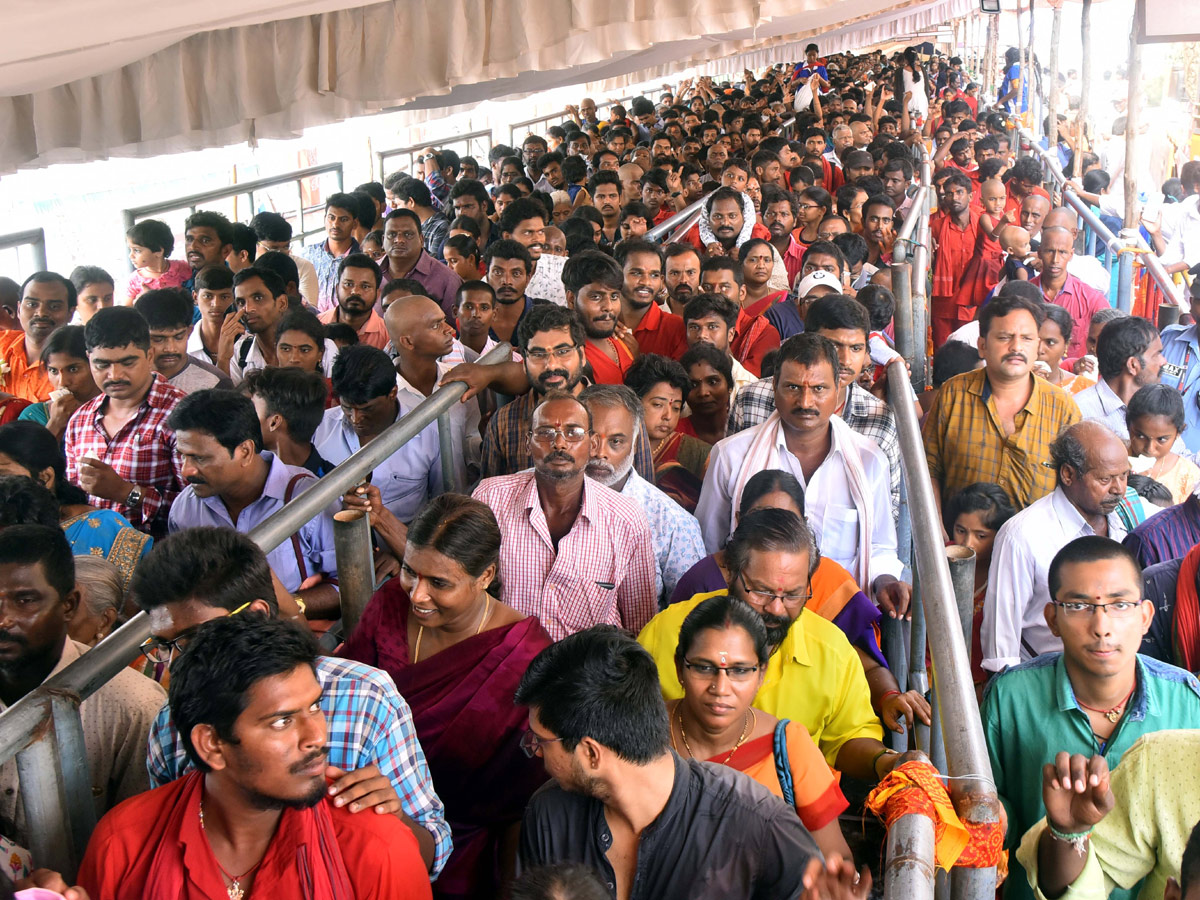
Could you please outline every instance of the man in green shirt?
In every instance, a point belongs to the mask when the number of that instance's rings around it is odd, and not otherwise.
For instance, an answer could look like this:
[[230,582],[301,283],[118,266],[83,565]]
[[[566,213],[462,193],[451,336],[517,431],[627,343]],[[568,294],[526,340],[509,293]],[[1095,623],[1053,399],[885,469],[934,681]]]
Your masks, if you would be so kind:
[[[1044,654],[999,675],[989,685],[982,708],[983,723],[997,789],[1009,818],[1007,846],[1014,849],[1022,834],[1046,814],[1042,793],[1042,768],[1063,753],[1102,757],[1109,768],[1115,768],[1131,745],[1148,732],[1200,726],[1200,683],[1190,673],[1136,653],[1153,616],[1153,604],[1143,601],[1141,571],[1133,555],[1115,540],[1088,535],[1068,543],[1053,559],[1047,576],[1051,600],[1044,613],[1051,631],[1063,641],[1063,653]],[[1014,861],[1003,891],[1007,900],[1025,900],[1034,896],[1020,861]],[[1117,891],[1113,898],[1130,897],[1131,892]]]

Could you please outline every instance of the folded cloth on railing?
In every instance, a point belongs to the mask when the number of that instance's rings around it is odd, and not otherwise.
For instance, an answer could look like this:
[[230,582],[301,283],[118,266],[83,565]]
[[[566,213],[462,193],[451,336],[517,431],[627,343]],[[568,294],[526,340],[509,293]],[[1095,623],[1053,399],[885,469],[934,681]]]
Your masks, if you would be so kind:
[[970,868],[998,867],[998,884],[1007,872],[1007,853],[1003,849],[1003,830],[999,822],[976,825],[965,824],[959,818],[937,771],[929,763],[915,760],[898,765],[868,796],[865,804],[889,828],[902,816],[914,813],[927,816],[933,821],[935,830],[935,862],[938,867],[947,870],[955,866]]

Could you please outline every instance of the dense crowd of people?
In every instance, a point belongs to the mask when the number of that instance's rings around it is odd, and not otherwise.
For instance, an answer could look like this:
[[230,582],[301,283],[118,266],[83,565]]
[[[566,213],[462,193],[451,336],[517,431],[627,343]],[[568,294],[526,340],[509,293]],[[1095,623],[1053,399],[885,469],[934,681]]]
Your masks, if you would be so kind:
[[[16,763],[1,766],[0,830],[12,880],[79,898],[689,898],[867,898],[880,855],[849,825],[900,779],[939,784],[927,760],[904,749],[916,725],[934,725],[929,697],[897,682],[881,649],[881,622],[912,617],[906,478],[886,382],[907,375],[896,349],[891,257],[928,153],[936,195],[928,289],[934,389],[913,395],[944,539],[976,557],[971,663],[1005,829],[1006,897],[1192,897],[1200,888],[1200,690],[1200,377],[1200,280],[1190,284],[1191,317],[1165,329],[1115,309],[1108,270],[1080,252],[1079,220],[1045,191],[1041,164],[1008,143],[1021,72],[986,99],[955,58],[842,54],[824,60],[812,44],[804,61],[725,85],[702,77],[607,112],[585,97],[564,122],[478,160],[430,147],[412,171],[325,198],[325,239],[299,248],[286,218],[265,210],[243,224],[201,209],[186,219],[180,259],[169,225],[141,220],[126,233],[133,272],[122,284],[95,265],[0,284],[0,373],[0,702],[11,707],[141,609],[151,628],[140,659],[80,706],[97,824],[73,885],[35,861]],[[433,422],[268,554],[248,535],[444,385],[467,385],[443,436]],[[342,627],[333,516],[346,510],[369,518],[377,588],[354,628]],[[1172,272],[1200,274],[1200,161],[1182,166],[1179,212],[1151,225]],[[1105,171],[1073,142],[1067,169],[1093,188]],[[661,235],[691,207],[699,221]]]

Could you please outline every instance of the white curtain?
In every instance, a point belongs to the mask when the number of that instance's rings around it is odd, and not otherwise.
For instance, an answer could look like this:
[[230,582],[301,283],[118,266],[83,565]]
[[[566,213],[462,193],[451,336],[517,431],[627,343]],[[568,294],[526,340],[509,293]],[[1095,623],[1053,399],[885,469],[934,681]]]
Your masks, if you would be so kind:
[[891,16],[890,30],[907,17],[947,21],[949,7],[970,6],[969,0],[570,0],[392,0],[345,8],[345,0],[265,1],[252,10],[231,0],[214,0],[177,8],[168,3],[141,17],[152,29],[131,38],[127,0],[56,0],[52,3],[22,4],[0,35],[0,39],[0,171],[116,155],[151,155],[261,139],[294,137],[308,126],[389,109],[435,110],[572,84],[596,81],[608,86],[670,75],[690,66],[728,57],[782,61],[777,45],[798,58],[800,43],[814,35],[845,27],[863,28],[874,17]]

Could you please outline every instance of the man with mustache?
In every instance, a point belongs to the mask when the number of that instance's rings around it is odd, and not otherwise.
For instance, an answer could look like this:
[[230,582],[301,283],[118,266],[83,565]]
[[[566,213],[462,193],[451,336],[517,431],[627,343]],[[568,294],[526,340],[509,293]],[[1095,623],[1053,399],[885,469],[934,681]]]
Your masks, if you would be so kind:
[[533,261],[534,267],[529,280],[528,291],[531,296],[565,306],[566,302],[562,275],[567,259],[544,252],[545,228],[549,221],[549,214],[541,203],[530,198],[522,198],[507,205],[500,216],[497,224],[502,237],[516,241],[527,249]]
[[215,366],[188,353],[187,348],[193,328],[192,316],[194,307],[185,294],[177,289],[157,289],[143,292],[133,305],[149,325],[153,368],[164,378],[186,394],[210,388],[232,388],[232,382],[227,374]]
[[[1009,815],[1006,845],[1015,850],[1023,834],[1047,813],[1042,794],[1042,769],[1061,753],[1103,757],[1111,771],[1139,738],[1155,731],[1192,728],[1200,715],[1200,683],[1188,672],[1138,653],[1156,610],[1143,596],[1141,569],[1129,551],[1105,537],[1083,536],[1068,543],[1054,556],[1048,575],[1051,601],[1042,612],[1053,634],[1062,639],[1062,653],[1049,653],[1003,672],[989,683],[981,711],[996,787]],[[1005,898],[1033,898],[1025,870],[1018,862],[1005,883]]]
[[1052,493],[1037,500],[1004,524],[996,535],[988,581],[981,631],[984,670],[998,672],[1038,655],[1063,649],[1061,640],[1052,631],[1043,613],[1051,599],[1047,574],[1056,552],[1077,537],[1095,534],[1119,542],[1127,534],[1115,510],[1124,496],[1130,467],[1127,448],[1115,431],[1096,421],[1082,421],[1065,428],[1048,448],[1057,483]]
[[[197,526],[230,527],[246,534],[296,496],[316,484],[316,478],[304,467],[287,465],[275,455],[265,450],[261,427],[253,402],[244,394],[228,390],[203,390],[187,396],[175,409],[167,421],[174,434],[185,486],[172,505],[168,527],[170,533]],[[332,519],[327,512],[315,516],[297,531],[293,540],[285,541],[268,554],[268,561],[286,591],[301,598],[314,618],[337,618],[339,599],[337,589]]]
[[[5,611],[0,626],[0,709],[6,709],[80,657],[89,647],[68,638],[68,626],[81,601],[71,547],[60,527],[32,524],[6,526],[0,534],[0,600]],[[80,706],[89,782],[97,811],[101,813],[148,788],[144,757],[147,735],[164,698],[163,690],[151,680],[126,668],[102,686]],[[6,836],[28,847],[28,839],[16,764],[10,761],[0,768],[0,815],[16,829]]]
[[[730,575],[728,593],[748,604],[764,621],[771,650],[765,679],[754,700],[755,707],[777,717],[791,719],[804,725],[831,768],[871,784],[885,777],[901,758],[882,744],[883,728],[871,705],[871,693],[862,662],[843,630],[811,608],[824,598],[814,596],[814,576],[821,561],[814,532],[804,518],[790,510],[770,508],[753,510],[743,519],[725,547],[725,563]],[[668,700],[684,696],[674,658],[683,621],[692,610],[714,594],[706,593],[672,605],[654,617],[637,639],[656,660],[664,697]]]
[[291,623],[246,614],[205,623],[190,640],[197,652],[184,654],[175,667],[169,703],[187,753],[199,771],[129,801],[103,819],[92,836],[78,875],[81,886],[94,897],[151,896],[190,898],[241,898],[245,895],[324,898],[358,896],[432,897],[413,834],[393,816],[352,814],[327,796],[327,778],[340,772],[329,765],[329,744],[335,735],[321,707],[323,689],[316,675],[317,647],[311,634]]
[[[424,249],[420,218],[412,209],[400,208],[389,213],[384,219],[384,248],[387,255],[379,267],[382,284],[394,279],[411,279],[422,285],[430,297],[439,303],[449,319],[453,317],[456,294],[462,280],[455,271],[432,256]],[[376,312],[382,312],[382,307],[377,305]]]
[[346,324],[353,328],[358,336],[359,342],[382,350],[388,345],[388,333],[382,318],[375,309],[381,278],[379,268],[370,257],[363,253],[352,253],[341,260],[338,265],[336,287],[337,305],[319,316],[320,321],[326,325],[338,322]]
[[611,624],[636,632],[646,624],[657,609],[656,570],[652,537],[645,517],[635,502],[584,476],[595,443],[590,413],[580,400],[563,390],[550,390],[533,412],[525,444],[533,469],[482,480],[472,495],[492,508],[502,533],[499,574],[502,587],[499,599],[526,615],[536,615],[554,641],[597,624]]
[[977,348],[986,365],[948,380],[940,389],[923,425],[923,443],[938,506],[970,483],[983,482],[998,484],[1020,510],[1055,489],[1054,472],[1040,463],[1049,458],[1049,445],[1065,427],[1081,420],[1079,409],[1070,395],[1031,374],[1040,343],[1039,329],[1045,317],[1042,303],[1023,295],[1022,281],[1007,284],[979,313],[980,335]]
[[897,539],[890,499],[891,489],[888,458],[875,442],[855,431],[837,415],[840,362],[836,345],[826,337],[806,333],[790,338],[781,345],[774,378],[775,409],[762,424],[728,437],[714,445],[696,513],[709,552],[720,550],[731,532],[745,483],[753,474],[766,468],[781,468],[798,478],[806,493],[806,513],[822,554],[843,565],[880,608],[895,617],[907,613],[912,586],[897,579],[904,569],[897,556]]
[[683,243],[669,243],[665,249],[664,256],[664,281],[668,311],[681,316],[687,303],[699,290],[701,260],[698,252],[690,245]]
[[631,329],[620,320],[624,276],[620,265],[611,257],[599,251],[583,251],[568,260],[563,270],[562,282],[566,291],[567,305],[581,317],[585,334],[584,352],[595,382],[607,384],[620,384],[639,351]]
[[[1097,383],[1075,394],[1074,398],[1084,419],[1100,421],[1107,425],[1125,440],[1129,440],[1129,427],[1127,421],[1127,403],[1142,386],[1159,383],[1165,360],[1162,341],[1158,332],[1148,320],[1140,317],[1127,316],[1106,324],[1098,337],[1096,350],[1099,379]],[[1177,437],[1172,448],[1174,453],[1187,452],[1181,437]]]
[[618,229],[622,195],[622,186],[620,176],[615,172],[600,170],[595,173],[588,182],[588,189],[595,207],[604,219],[601,244],[614,244],[619,240]]
[[52,388],[41,355],[46,341],[54,330],[69,321],[76,306],[77,292],[72,282],[58,273],[43,271],[29,276],[21,287],[17,312],[21,330],[13,330],[0,333],[0,358],[7,366],[4,389],[8,393],[33,403],[48,401]]
[[588,477],[634,501],[642,510],[650,526],[656,563],[656,594],[660,608],[665,606],[682,576],[706,555],[698,523],[695,518],[671,497],[633,471],[634,449],[637,438],[645,428],[642,403],[630,388],[624,386],[590,385],[579,396],[592,418],[594,441],[586,471]]
[[207,210],[200,210],[191,214],[185,221],[185,256],[192,269],[192,277],[181,286],[186,290],[194,292],[196,273],[209,266],[226,266],[226,260],[233,248],[234,231],[232,223],[221,213]]
[[1112,306],[1102,293],[1068,272],[1068,267],[1074,255],[1074,237],[1068,229],[1058,226],[1053,227],[1043,226],[1037,255],[1041,265],[1041,273],[1030,283],[1040,288],[1046,301],[1063,307],[1070,313],[1074,321],[1071,344],[1067,352],[1067,364],[1084,355],[1086,348],[1085,344],[1092,314]]
[[501,239],[493,243],[484,254],[483,259],[486,280],[495,292],[496,304],[490,335],[496,341],[514,342],[520,324],[533,305],[533,300],[527,296],[527,288],[533,268],[533,259],[525,247],[513,240]]
[[[328,725],[327,763],[334,805],[373,820],[397,817],[416,838],[422,860],[434,876],[440,871],[451,851],[451,838],[441,802],[435,793],[409,709],[389,676],[372,666],[319,654],[311,663],[320,687],[319,707]],[[303,614],[286,592],[276,590],[266,556],[247,536],[229,528],[200,527],[179,532],[156,544],[140,564],[131,585],[131,596],[148,615],[151,635],[141,652],[157,664],[172,666],[172,679],[200,626],[217,619],[232,621],[293,618],[303,623]],[[153,787],[159,787],[206,766],[189,751],[188,743],[176,725],[176,710],[163,706],[153,724],[145,760]],[[280,600],[289,603],[286,611],[280,608]]]
[[128,307],[114,307],[98,311],[85,327],[85,342],[93,378],[103,393],[82,405],[68,422],[64,438],[68,478],[89,493],[92,505],[116,510],[140,530],[159,538],[166,533],[169,508],[182,485],[173,432],[165,426],[169,415],[185,395],[151,368],[150,336],[147,323],[137,311]]
[[[338,192],[329,196],[326,201],[324,222],[327,236],[325,241],[305,247],[301,254],[312,263],[318,275],[319,295],[315,304],[312,297],[305,298],[321,312],[336,306],[336,283],[338,262],[348,254],[360,252],[360,247],[352,232],[357,223],[359,204],[355,197],[347,193]],[[416,213],[409,212],[416,220]]]
[[236,386],[249,371],[277,364],[276,347],[277,325],[289,308],[289,300],[283,279],[271,270],[257,266],[252,266],[235,273],[233,280],[233,292],[239,320],[245,328],[245,333],[235,341],[229,365],[230,376]]

